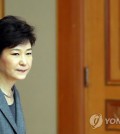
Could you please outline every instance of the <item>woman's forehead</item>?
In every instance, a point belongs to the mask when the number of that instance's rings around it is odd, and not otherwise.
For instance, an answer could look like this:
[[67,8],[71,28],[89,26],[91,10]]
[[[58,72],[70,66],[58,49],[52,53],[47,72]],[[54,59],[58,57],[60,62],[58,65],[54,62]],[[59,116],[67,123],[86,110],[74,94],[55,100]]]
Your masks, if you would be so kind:
[[21,49],[26,50],[31,50],[32,48],[30,43],[28,41],[27,43],[21,44],[18,45],[10,49],[13,50],[23,50]]

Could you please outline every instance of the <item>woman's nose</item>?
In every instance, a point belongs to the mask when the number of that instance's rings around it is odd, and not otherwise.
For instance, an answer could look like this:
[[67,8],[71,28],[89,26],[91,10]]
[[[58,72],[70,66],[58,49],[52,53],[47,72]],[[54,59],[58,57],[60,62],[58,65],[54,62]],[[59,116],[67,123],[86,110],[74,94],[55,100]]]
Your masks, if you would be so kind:
[[26,58],[23,56],[22,56],[19,62],[20,65],[25,66],[27,62]]

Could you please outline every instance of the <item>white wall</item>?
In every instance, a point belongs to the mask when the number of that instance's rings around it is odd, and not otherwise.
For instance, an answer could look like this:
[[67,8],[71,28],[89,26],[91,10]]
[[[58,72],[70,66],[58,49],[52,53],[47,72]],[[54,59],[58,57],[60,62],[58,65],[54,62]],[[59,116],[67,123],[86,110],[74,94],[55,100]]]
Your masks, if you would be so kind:
[[18,82],[17,85],[21,95],[21,98],[25,116],[27,129],[27,134],[56,134],[57,127],[56,122],[56,114],[56,61],[56,1],[54,0],[31,0],[27,1],[23,0],[16,1],[18,0],[6,0],[5,3],[5,15],[9,15],[10,14],[20,16],[26,20],[28,22],[36,27],[37,37],[37,41],[33,51],[34,60],[33,63],[33,67],[31,71],[26,80]]

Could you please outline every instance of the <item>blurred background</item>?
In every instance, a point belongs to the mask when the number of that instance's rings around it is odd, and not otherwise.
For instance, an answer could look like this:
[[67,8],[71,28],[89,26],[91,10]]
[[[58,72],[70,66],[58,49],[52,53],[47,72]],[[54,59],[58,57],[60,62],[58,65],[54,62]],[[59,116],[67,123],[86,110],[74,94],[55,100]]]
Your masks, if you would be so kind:
[[[120,129],[120,122],[116,123],[116,119],[120,120],[120,0],[43,0],[26,1],[20,0],[21,1],[0,0],[0,16],[7,15],[13,15],[20,16],[36,28],[37,40],[36,45],[33,50],[33,57],[34,57],[32,70],[26,79],[17,83],[17,86],[20,91],[22,104],[23,106],[25,117],[27,130],[27,134],[102,134],[118,134]],[[106,118],[108,122],[105,122]],[[114,120],[115,122],[109,122]]]

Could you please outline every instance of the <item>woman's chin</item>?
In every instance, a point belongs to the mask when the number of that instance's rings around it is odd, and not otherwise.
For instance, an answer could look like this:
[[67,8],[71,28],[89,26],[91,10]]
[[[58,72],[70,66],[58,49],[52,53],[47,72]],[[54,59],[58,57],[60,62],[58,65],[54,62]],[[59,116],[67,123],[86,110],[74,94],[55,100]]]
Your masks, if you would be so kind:
[[25,76],[20,76],[15,79],[17,80],[24,80],[26,78],[26,74]]

